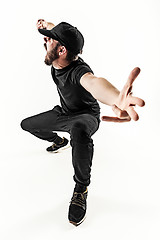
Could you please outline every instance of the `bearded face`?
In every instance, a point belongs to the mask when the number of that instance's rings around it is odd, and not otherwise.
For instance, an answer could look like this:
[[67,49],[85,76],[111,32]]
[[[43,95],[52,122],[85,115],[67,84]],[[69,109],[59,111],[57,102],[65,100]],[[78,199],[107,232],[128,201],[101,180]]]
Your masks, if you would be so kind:
[[[51,66],[53,61],[54,61],[59,58],[58,49],[58,47],[62,44],[58,43],[57,44],[52,50],[48,51],[47,52],[46,56],[45,57],[45,61],[44,61],[46,65]],[[48,44],[44,43],[44,46],[47,51],[47,45]]]

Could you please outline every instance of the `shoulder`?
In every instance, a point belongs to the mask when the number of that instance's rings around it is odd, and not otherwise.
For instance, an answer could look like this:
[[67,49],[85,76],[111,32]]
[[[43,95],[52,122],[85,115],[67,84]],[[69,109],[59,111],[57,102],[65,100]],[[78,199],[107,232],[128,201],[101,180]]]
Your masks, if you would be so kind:
[[76,67],[79,68],[77,67],[81,68],[84,67],[82,68],[87,68],[93,72],[91,68],[82,58],[78,57],[78,60],[76,60]]
[[84,61],[83,59],[79,57],[78,60],[75,61],[74,68],[72,70],[72,78],[73,82],[80,84],[80,81],[81,77],[87,73],[92,73],[93,75],[93,72],[90,66],[85,62]]

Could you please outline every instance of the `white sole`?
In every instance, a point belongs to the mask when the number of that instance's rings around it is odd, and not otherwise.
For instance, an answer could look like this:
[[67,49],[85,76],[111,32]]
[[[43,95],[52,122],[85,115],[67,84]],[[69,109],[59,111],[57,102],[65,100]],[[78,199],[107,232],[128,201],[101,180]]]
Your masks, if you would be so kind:
[[62,149],[62,151],[67,149],[70,148],[70,145],[67,145],[57,150],[53,151],[47,151],[50,153],[57,153],[61,151]]
[[86,214],[84,217],[80,222],[76,223],[72,221],[68,221],[75,226],[79,226],[86,218]]

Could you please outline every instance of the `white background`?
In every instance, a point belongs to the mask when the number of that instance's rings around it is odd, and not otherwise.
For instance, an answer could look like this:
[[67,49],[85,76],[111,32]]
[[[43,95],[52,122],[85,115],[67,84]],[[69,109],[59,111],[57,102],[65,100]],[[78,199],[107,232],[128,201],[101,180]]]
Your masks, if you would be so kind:
[[[94,1],[86,0],[76,1],[72,0],[50,1],[20,1],[4,1],[0,13],[1,33],[0,42],[1,65],[0,77],[1,88],[0,101],[1,105],[0,130],[1,141],[0,170],[0,240],[19,239],[31,240],[70,239],[105,238],[110,240],[155,239],[160,239],[160,195],[159,191],[160,177],[160,169],[159,138],[160,134],[159,119],[159,99],[160,75],[159,71],[160,59],[160,2],[156,0],[104,0]],[[71,148],[59,154],[49,154],[44,149],[50,145],[20,129],[20,123],[22,119],[50,109],[60,102],[50,74],[50,68],[44,64],[45,51],[43,45],[43,37],[36,29],[36,23],[39,17],[57,24],[62,21],[66,21],[77,27],[83,34],[85,38],[85,45],[82,57],[92,68],[96,76],[103,76],[118,88],[122,88],[131,70],[138,65],[142,70],[135,82],[133,91],[134,95],[143,98],[147,105],[143,108],[136,108],[140,116],[140,121],[120,124],[102,122],[99,131],[93,136],[95,148],[92,171],[92,180],[89,188],[87,218],[83,224],[76,228],[69,223],[67,218],[69,202],[75,185],[72,179],[73,171],[71,160]],[[109,107],[101,104],[101,115],[111,115],[112,111]],[[69,137],[66,132],[59,135]]]

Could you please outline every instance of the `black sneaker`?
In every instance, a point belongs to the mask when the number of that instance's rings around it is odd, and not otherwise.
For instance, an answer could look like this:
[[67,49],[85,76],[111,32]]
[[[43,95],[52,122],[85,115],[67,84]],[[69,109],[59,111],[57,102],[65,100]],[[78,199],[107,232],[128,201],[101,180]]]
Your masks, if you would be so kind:
[[63,149],[67,148],[66,145],[67,145],[69,141],[65,138],[63,136],[62,142],[58,143],[60,144],[55,144],[55,143],[51,146],[46,149],[48,152],[58,152],[59,149]]
[[85,219],[85,217],[87,205],[86,198],[87,200],[88,191],[86,187],[86,191],[82,193],[74,191],[73,196],[70,203],[68,216],[69,222],[76,226],[80,225]]

